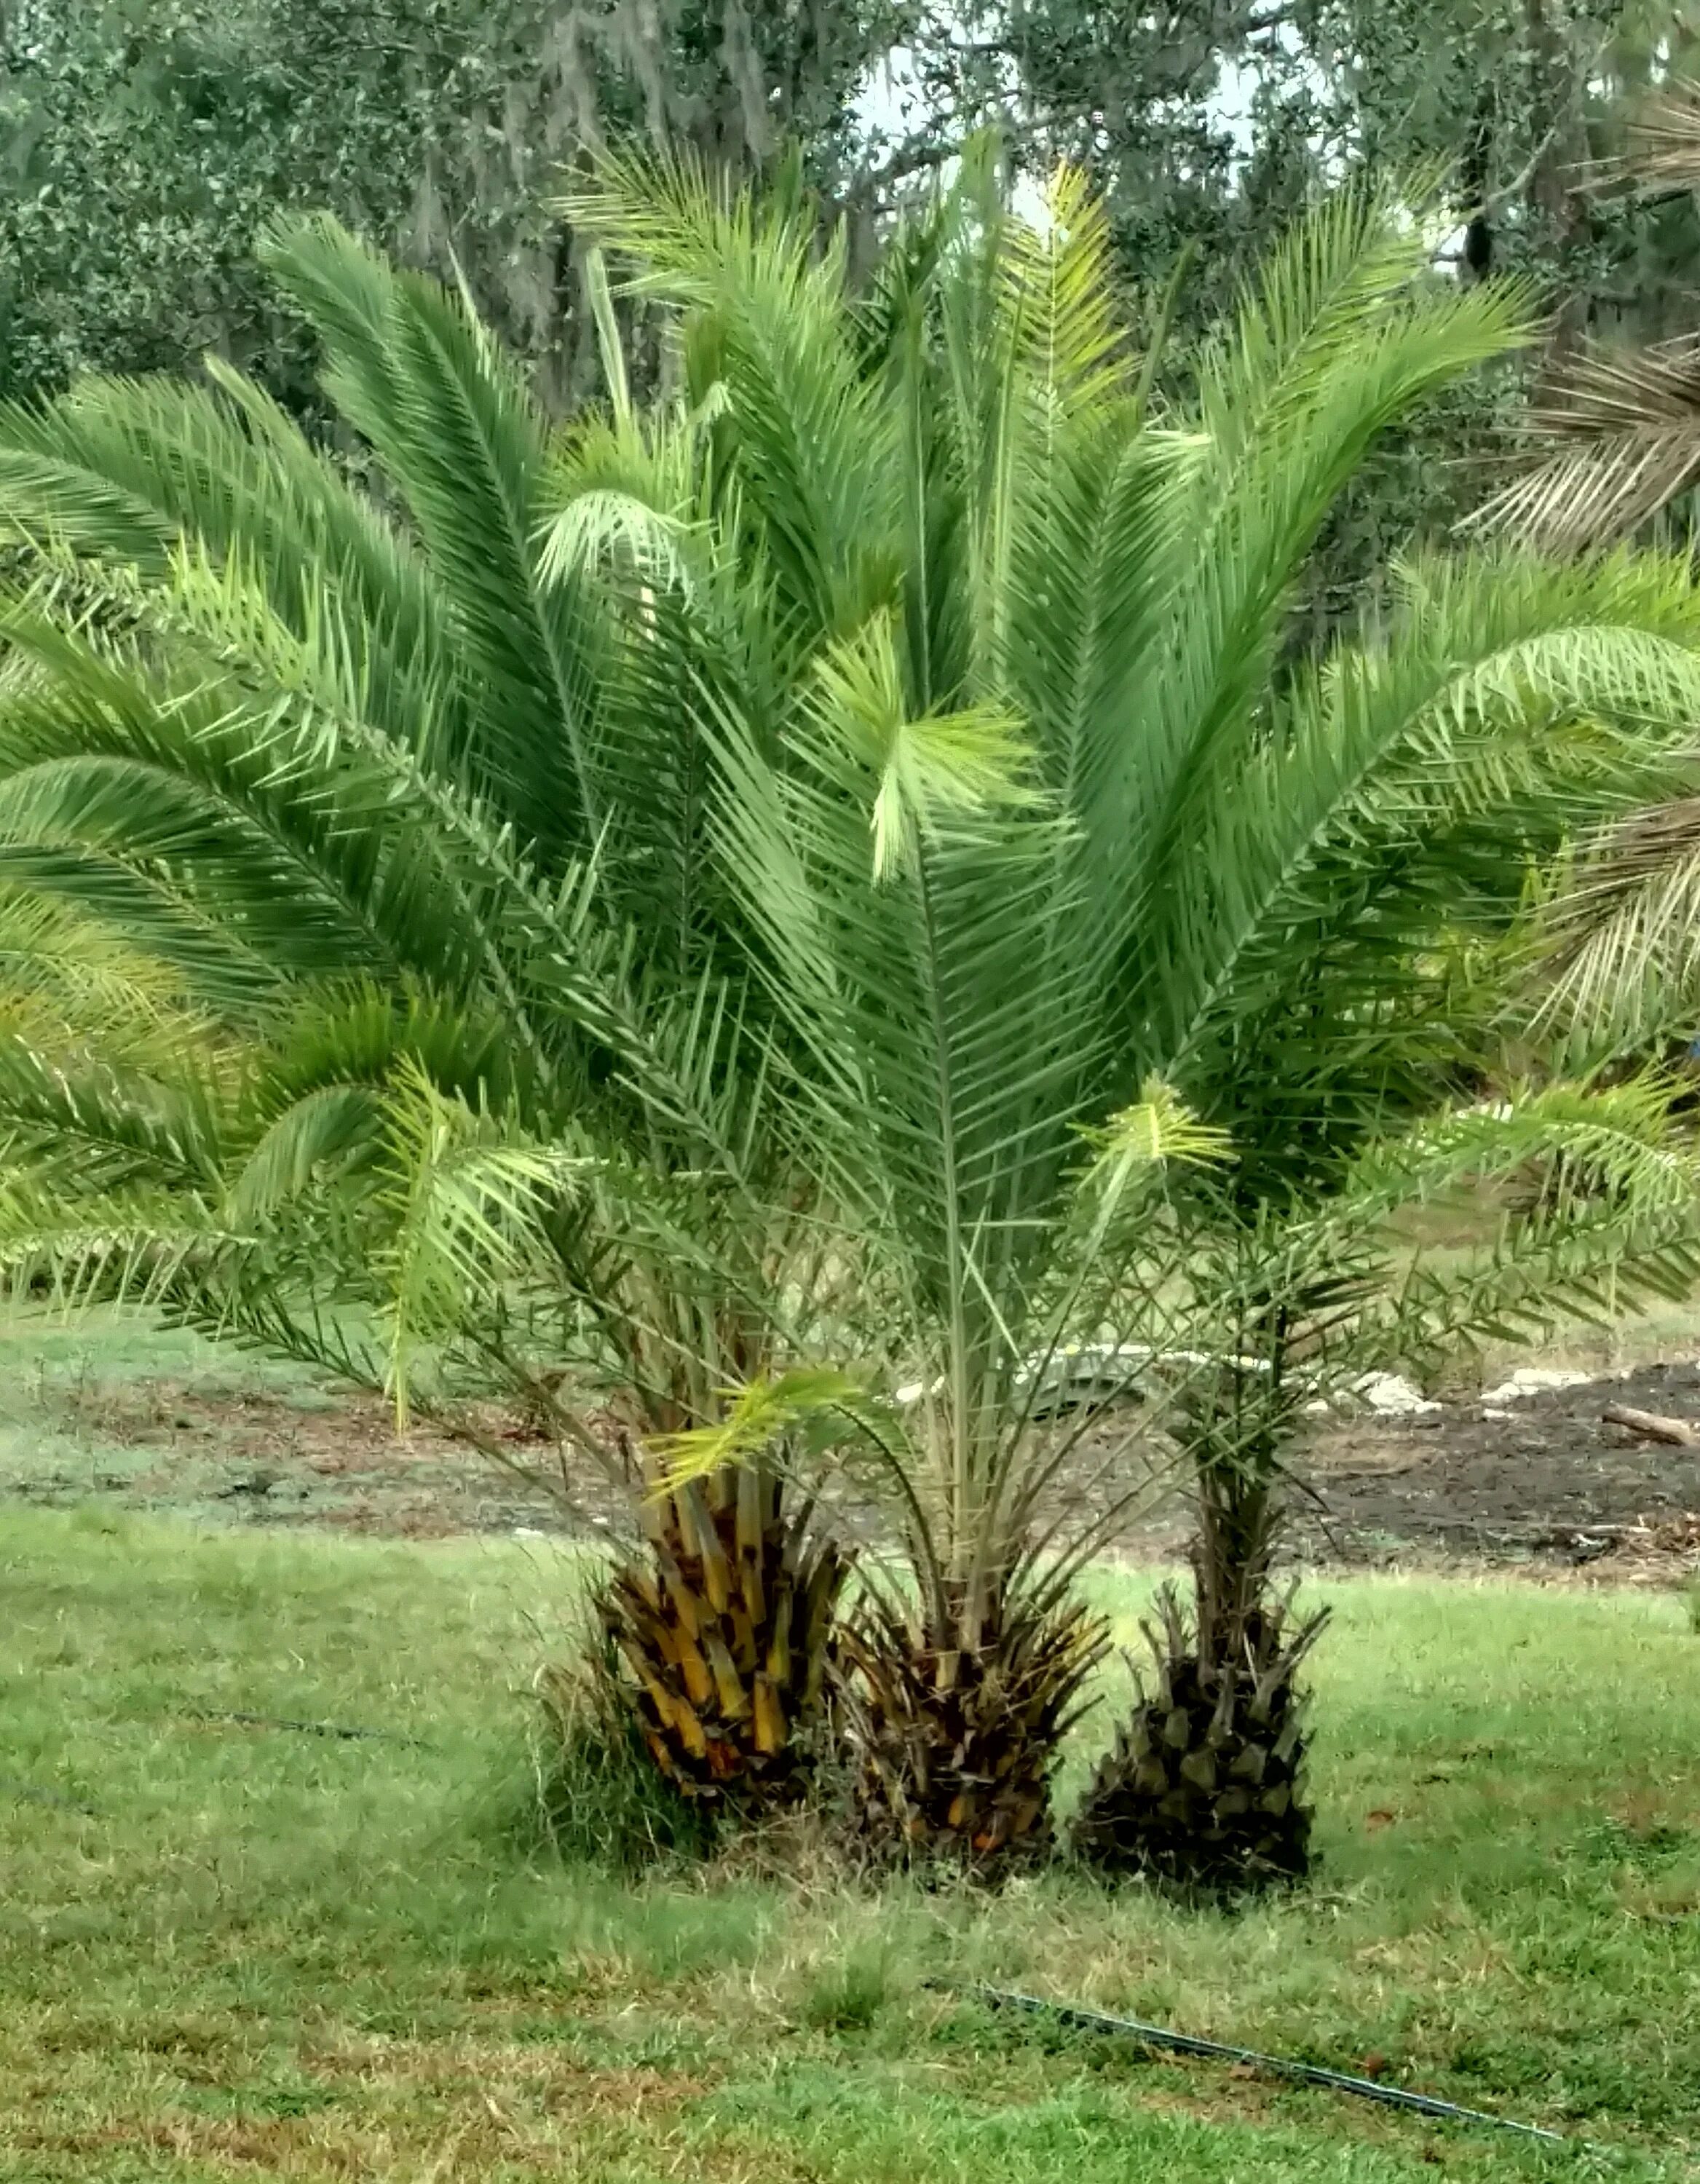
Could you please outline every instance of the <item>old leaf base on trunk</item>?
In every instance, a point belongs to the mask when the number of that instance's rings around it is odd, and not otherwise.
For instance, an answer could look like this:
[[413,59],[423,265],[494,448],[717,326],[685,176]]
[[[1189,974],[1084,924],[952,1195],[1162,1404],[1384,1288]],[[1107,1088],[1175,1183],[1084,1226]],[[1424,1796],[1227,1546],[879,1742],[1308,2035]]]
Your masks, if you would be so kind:
[[1327,1609],[1301,1618],[1289,1595],[1272,1595],[1268,1579],[1274,1513],[1266,1481],[1247,1486],[1218,1479],[1207,1483],[1201,1498],[1201,1532],[1194,1558],[1196,1602],[1188,1607],[1171,1586],[1158,1593],[1157,1620],[1143,1625],[1155,1666],[1130,1718],[1097,1769],[1071,1831],[1076,1854],[1108,1873],[1140,1875],[1181,1888],[1231,1894],[1302,1878],[1310,1867],[1311,1812],[1303,1795],[1305,1698],[1296,1673],[1327,1620]]
[[621,1662],[622,1686],[656,1766],[686,1796],[751,1815],[786,1805],[805,1793],[822,1736],[828,1654],[848,1563],[833,1542],[814,1529],[809,1506],[789,1511],[782,1479],[763,1468],[735,1468],[649,1497],[643,1505],[649,1551],[617,1566],[601,1595],[599,1611]]
[[961,1600],[948,1601],[945,1617],[924,1617],[909,1603],[872,1593],[844,1635],[838,1673],[844,1727],[856,1770],[859,1822],[871,1847],[907,1863],[950,1863],[989,1877],[1045,1855],[1052,1842],[1051,1777],[1062,1739],[1078,1713],[1083,1685],[1106,1652],[1102,1624],[1073,1602],[1044,1607],[1008,1596],[972,1615]]

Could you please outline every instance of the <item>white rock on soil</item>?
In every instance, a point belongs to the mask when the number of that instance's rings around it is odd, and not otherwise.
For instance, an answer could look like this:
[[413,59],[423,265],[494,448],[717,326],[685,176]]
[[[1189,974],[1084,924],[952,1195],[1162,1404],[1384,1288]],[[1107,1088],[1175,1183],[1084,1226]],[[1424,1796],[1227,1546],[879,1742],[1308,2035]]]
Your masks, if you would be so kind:
[[1370,1373],[1354,1384],[1353,1392],[1375,1413],[1389,1416],[1406,1416],[1439,1412],[1442,1407],[1438,1401],[1425,1398],[1414,1384],[1400,1375],[1387,1373]]
[[1520,1401],[1540,1393],[1559,1390],[1588,1384],[1596,1376],[1572,1368],[1528,1367],[1516,1368],[1502,1384],[1484,1392],[1481,1399],[1485,1404],[1499,1405]]

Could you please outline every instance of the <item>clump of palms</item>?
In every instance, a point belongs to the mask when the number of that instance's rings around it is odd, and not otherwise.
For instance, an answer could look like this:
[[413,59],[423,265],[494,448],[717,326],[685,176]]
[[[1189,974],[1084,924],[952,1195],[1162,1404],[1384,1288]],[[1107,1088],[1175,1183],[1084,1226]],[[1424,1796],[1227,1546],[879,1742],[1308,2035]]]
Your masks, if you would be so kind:
[[[1317,530],[1379,430],[1438,385],[1526,337],[1528,301],[1513,289],[1458,291],[1424,276],[1419,232],[1390,205],[1345,198],[1301,230],[1229,335],[1194,363],[1194,398],[1165,410],[1112,303],[1101,215],[1077,176],[1061,176],[1040,230],[1012,216],[984,159],[932,220],[894,243],[870,299],[847,301],[840,258],[789,214],[716,197],[677,170],[613,169],[573,206],[683,312],[689,398],[715,404],[734,499],[673,578],[704,686],[717,850],[788,1032],[786,1091],[867,1298],[856,1385],[912,1384],[898,1412],[831,1396],[894,1490],[908,1574],[859,1624],[850,1696],[871,1821],[912,1845],[992,1859],[1043,1837],[1050,1757],[1097,1652],[1069,1583],[1150,1477],[1133,1432],[1083,1481],[1084,1426],[1045,1415],[1048,1368],[1071,1339],[1109,1354],[1106,1395],[1140,1380],[1196,1463],[1207,1519],[1191,1622],[1172,1621],[1168,1674],[1209,1692],[1173,1757],[1191,1763],[1189,1823],[1218,1868],[1249,1855],[1218,1752],[1247,1753],[1287,1704],[1308,1630],[1286,1631],[1265,1584],[1301,1329],[1372,1360],[1446,1323],[1467,1329],[1586,1283],[1603,1256],[1680,1279],[1689,1176],[1668,1154],[1658,1092],[1615,1118],[1628,1139],[1606,1228],[1535,1224],[1426,1306],[1381,1262],[1342,1290],[1329,1262],[1374,1222],[1356,1189],[1410,1122],[1465,1097],[1480,1057],[1457,1017],[1459,958],[1503,942],[1527,882],[1579,815],[1619,805],[1666,767],[1697,692],[1696,611],[1678,571],[1654,563],[1562,572],[1502,556],[1409,571],[1397,621],[1296,667],[1285,658],[1285,617]],[[1136,1764],[1120,1769],[1119,1852],[1148,1864],[1173,1816]],[[1477,1166],[1564,1145],[1565,1114],[1524,1102]],[[685,1464],[718,1465],[742,1446],[740,1414],[676,1445]],[[1274,1867],[1302,1864],[1302,1800],[1275,1811],[1269,1774]],[[771,680],[751,671],[749,597],[778,609]],[[752,1434],[786,1411],[783,1384],[747,1390]],[[688,512],[656,495],[644,521],[677,538]],[[1604,1128],[1585,1092],[1571,1122]]]
[[[640,416],[610,359],[612,406],[552,443],[460,307],[319,226],[282,244],[279,263],[328,337],[331,387],[405,514],[361,498],[228,372],[213,392],[96,387],[0,426],[0,479],[48,551],[42,594],[8,616],[14,662],[0,715],[0,877],[126,928],[218,1022],[220,1099],[165,1101],[215,1126],[142,1131],[146,1159],[67,1194],[82,1090],[48,1073],[9,1100],[13,1250],[90,1256],[120,1234],[226,1326],[381,1378],[405,1401],[518,1390],[561,1446],[644,1482],[653,1550],[609,1604],[654,1756],[694,1790],[793,1781],[842,1573],[788,1495],[822,1463],[882,1491],[901,1557],[870,1574],[841,1668],[867,1829],[899,1847],[996,1869],[1048,1841],[1052,1766],[1103,1644],[1073,1585],[1178,1444],[1209,1511],[1196,1598],[1168,1639],[1167,1691],[1196,1691],[1158,1786],[1137,1736],[1094,1793],[1116,1857],[1162,1871],[1179,1795],[1210,1867],[1302,1864],[1294,1679],[1302,1647],[1267,1583],[1282,1457],[1307,1372],[1484,1323],[1619,1271],[1680,1279],[1688,1181],[1656,1087],[1609,1114],[1585,1090],[1443,1126],[1480,1057],[1458,1014],[1459,962],[1499,944],[1565,830],[1658,780],[1700,698],[1697,613],[1680,571],[1630,560],[1565,572],[1502,556],[1410,571],[1396,619],[1313,663],[1290,660],[1285,621],[1308,551],[1375,434],[1429,392],[1524,337],[1519,293],[1436,283],[1398,206],[1348,197],[1307,224],[1169,405],[1113,306],[1103,217],[1078,176],[1060,176],[1040,227],[1014,215],[987,146],[932,215],[896,236],[866,295],[797,200],[734,197],[668,163],[609,163],[573,204],[673,319],[674,399]],[[1431,1150],[1471,1173],[1541,1148],[1602,1168],[1608,1193],[1547,1208],[1464,1279],[1394,1279],[1389,1194],[1441,1188]],[[1098,1412],[1058,1406],[1061,1361],[1082,1344],[1101,1360]],[[1263,1837],[1248,1841],[1239,1763],[1263,1744]],[[160,1084],[142,1071],[116,1095],[151,1113]]]

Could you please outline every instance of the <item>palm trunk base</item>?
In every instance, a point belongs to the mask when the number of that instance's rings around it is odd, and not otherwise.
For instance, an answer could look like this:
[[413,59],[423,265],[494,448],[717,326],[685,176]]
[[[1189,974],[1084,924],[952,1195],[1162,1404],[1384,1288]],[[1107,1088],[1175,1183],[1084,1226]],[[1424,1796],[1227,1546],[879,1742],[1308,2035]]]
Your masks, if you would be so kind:
[[659,1771],[685,1797],[750,1819],[787,1807],[807,1793],[826,1735],[826,1673],[838,1602],[850,1566],[834,1544],[813,1532],[807,1511],[787,1512],[782,1483],[769,1473],[734,1471],[645,1502],[649,1553],[616,1566],[601,1593],[598,1610],[618,1658],[617,1684]]
[[948,1864],[991,1878],[1047,1855],[1053,1841],[1051,1779],[1061,1741],[1077,1710],[1081,1688],[1104,1652],[1101,1626],[1073,1605],[1036,1612],[1013,1602],[981,1616],[965,1644],[964,1617],[951,1615],[946,1630],[932,1630],[895,1602],[871,1602],[844,1640],[839,1682],[846,1738],[855,1761],[858,1825],[865,1840],[878,1854],[909,1864]]
[[1075,1853],[1111,1875],[1138,1875],[1184,1890],[1229,1895],[1301,1880],[1310,1869],[1312,1813],[1303,1794],[1305,1697],[1295,1672],[1325,1619],[1325,1613],[1296,1622],[1287,1602],[1265,1601],[1234,1617],[1234,1629],[1211,1630],[1168,1589],[1160,1596],[1157,1624],[1145,1625],[1157,1669],[1113,1748],[1101,1763],[1071,1831]]

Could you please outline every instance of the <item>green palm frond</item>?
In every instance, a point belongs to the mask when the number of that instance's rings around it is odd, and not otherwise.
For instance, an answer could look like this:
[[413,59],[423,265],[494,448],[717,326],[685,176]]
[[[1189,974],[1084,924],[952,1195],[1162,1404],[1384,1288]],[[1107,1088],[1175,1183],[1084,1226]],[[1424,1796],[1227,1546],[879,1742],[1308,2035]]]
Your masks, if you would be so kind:
[[1380,1355],[1441,1357],[1487,1340],[1524,1342],[1548,1334],[1564,1322],[1580,1320],[1605,1328],[1656,1303],[1682,1302],[1700,1285],[1700,1251],[1691,1202],[1647,1213],[1630,1213],[1607,1203],[1519,1223],[1485,1250],[1443,1268],[1421,1262],[1396,1292],[1378,1348]]
[[[1366,1370],[1440,1365],[1487,1341],[1524,1341],[1577,1317],[1602,1323],[1656,1298],[1686,1295],[1700,1273],[1700,1146],[1675,1101],[1679,1087],[1658,1072],[1605,1085],[1561,1083],[1443,1109],[1369,1141],[1336,1169],[1331,1190],[1283,1203],[1270,1199],[1234,1222],[1211,1218],[1208,1209],[1183,1209],[1193,1244],[1188,1257],[1190,1359],[1164,1373],[1182,1417],[1201,1401],[1211,1418],[1213,1456],[1267,1478],[1271,1447],[1294,1429],[1307,1400],[1350,1387]],[[1463,1233],[1434,1248],[1413,1244],[1402,1216],[1432,1203],[1469,1212]]]
[[[1143,765],[1132,816],[1149,842],[1152,885],[1163,884],[1182,861],[1184,842],[1217,766],[1236,766],[1258,732],[1255,706],[1274,668],[1293,587],[1325,516],[1376,437],[1433,391],[1514,346],[1525,334],[1527,302],[1491,287],[1407,301],[1366,315],[1362,295],[1380,292],[1402,254],[1408,282],[1421,242],[1391,243],[1375,220],[1328,217],[1329,249],[1293,298],[1278,292],[1263,315],[1249,310],[1237,346],[1207,371],[1199,416],[1210,448],[1192,474],[1197,501],[1188,514],[1187,571],[1173,599],[1173,669],[1153,680],[1155,753]],[[1285,359],[1268,392],[1261,386],[1265,356]],[[1339,339],[1332,315],[1346,308],[1352,337]]]
[[374,1160],[382,1145],[386,1110],[382,1094],[369,1085],[336,1083],[316,1086],[273,1117],[242,1157],[229,1184],[225,1203],[234,1223],[252,1224],[272,1216],[320,1184],[328,1172],[340,1171],[354,1162]]
[[420,1346],[464,1323],[468,1298],[499,1289],[516,1274],[533,1243],[548,1202],[571,1187],[580,1163],[564,1146],[539,1145],[510,1121],[446,1096],[418,1070],[404,1067],[378,1112],[383,1179],[377,1192],[386,1233],[373,1257],[388,1329],[389,1380],[399,1424],[407,1422],[410,1380]]
[[1674,1080],[1656,1071],[1601,1088],[1563,1083],[1536,1090],[1513,1089],[1504,1097],[1444,1112],[1367,1147],[1346,1172],[1335,1202],[1340,1227],[1379,1223],[1405,1207],[1440,1198],[1463,1185],[1505,1180],[1538,1162],[1550,1173],[1542,1205],[1549,1217],[1570,1193],[1608,1202],[1632,1218],[1695,1211],[1700,1152],[1673,1112]]
[[1187,1166],[1209,1167],[1232,1162],[1234,1145],[1229,1133],[1198,1119],[1160,1079],[1148,1079],[1139,1102],[1115,1113],[1104,1126],[1087,1128],[1082,1134],[1093,1157],[1079,1175],[1072,1218],[1084,1234],[1079,1256],[1087,1262],[1101,1254],[1118,1223],[1150,1221],[1151,1209],[1145,1187],[1167,1167]]
[[1129,336],[1114,308],[1112,237],[1108,214],[1084,169],[1062,164],[1053,172],[1045,193],[1042,224],[1011,221],[1003,259],[1006,302],[1038,407],[1040,426],[1075,432],[1131,390],[1133,362]]
[[0,1279],[16,1299],[45,1300],[53,1309],[73,1315],[97,1302],[144,1310],[170,1306],[178,1295],[200,1288],[210,1263],[247,1249],[253,1240],[224,1222],[209,1203],[179,1188],[132,1187],[70,1191],[64,1172],[0,1155]]
[[1471,348],[1486,334],[1494,354],[1535,338],[1531,292],[1512,282],[1493,298],[1476,298],[1431,276],[1432,232],[1441,192],[1419,175],[1389,185],[1347,187],[1313,204],[1260,265],[1229,326],[1209,348],[1202,407],[1212,427],[1212,441],[1229,466],[1320,411],[1363,367],[1366,334],[1371,348],[1424,328],[1435,336],[1430,364],[1443,376],[1446,349],[1461,338]]
[[165,1190],[215,1192],[231,1111],[240,1089],[225,1058],[187,1038],[169,1073],[124,1064],[98,1051],[74,1064],[15,1036],[0,1042],[0,1143],[13,1160],[25,1156],[39,1175],[53,1170],[72,1195],[149,1185]]
[[690,582],[690,569],[680,521],[630,493],[593,488],[575,492],[550,524],[540,561],[543,579],[555,583],[588,572],[607,560],[619,560],[645,583],[684,589]]
[[[1157,1067],[1265,1106],[1274,1134],[1285,1135],[1288,1102],[1320,1121],[1333,1068],[1315,1011],[1322,1006],[1360,1112],[1337,1113],[1348,1130],[1374,1123],[1388,1096],[1421,1099],[1420,1081],[1398,1093],[1402,1049],[1424,1071],[1445,1062],[1452,1035],[1435,972],[1446,933],[1502,932],[1520,913],[1528,876],[1605,797],[1627,805],[1676,766],[1699,689],[1692,594],[1673,564],[1645,561],[1547,571],[1518,563],[1467,563],[1412,581],[1407,616],[1373,647],[1339,647],[1323,669],[1293,678],[1283,738],[1252,755],[1236,793],[1216,799],[1190,867],[1176,876],[1147,944],[1140,1011],[1157,1028]],[[1316,1028],[1285,1064],[1283,1027],[1301,1011]]]
[[107,1056],[133,1061],[170,1051],[174,1042],[193,1038],[202,1028],[187,1008],[182,982],[168,966],[137,948],[103,922],[81,915],[64,903],[30,890],[0,891],[0,1031],[43,1054],[71,1053],[95,1043]]
[[441,1088],[477,1103],[481,1098],[504,1107],[527,1096],[539,1097],[539,1088],[527,1084],[509,1024],[497,1006],[471,1002],[463,995],[410,981],[393,986],[347,977],[300,989],[270,1024],[257,1102],[264,1114],[285,1110],[298,1098],[323,1086],[382,1087],[404,1061],[410,1061]]
[[549,437],[511,361],[499,356],[461,301],[424,277],[400,273],[327,218],[275,226],[262,253],[275,277],[309,311],[326,342],[326,390],[371,443],[407,510],[432,567],[451,603],[453,638],[466,677],[484,694],[476,729],[482,760],[504,784],[529,833],[555,839],[575,825],[594,836],[604,816],[587,714],[594,699],[594,664],[584,650],[588,628],[571,587],[543,581],[534,541],[545,510]]
[[[245,962],[263,988],[283,965],[299,971],[396,965],[384,924],[387,870],[374,835],[380,787],[358,775],[332,776],[311,800],[295,792],[316,744],[313,727],[279,699],[259,705],[207,670],[191,670],[176,687],[145,661],[16,609],[4,618],[4,635],[37,672],[0,695],[0,843],[5,866],[61,889],[90,911],[134,914],[141,896],[156,897],[153,916],[142,928],[150,948],[213,975],[190,951],[220,950],[233,982]],[[209,919],[204,906],[210,895],[226,915]],[[102,893],[110,873],[118,902]]]
[[594,414],[575,420],[555,437],[544,492],[553,512],[542,532],[539,570],[545,582],[554,583],[621,555],[644,582],[686,585],[692,580],[694,530],[705,516],[705,461],[711,427],[726,406],[723,386],[717,382],[694,411],[683,403],[647,415],[638,413],[618,391],[611,417]]
[[883,613],[823,653],[817,671],[817,695],[808,730],[848,766],[875,779],[871,815],[873,878],[878,881],[911,864],[922,836],[936,838],[952,814],[1031,802],[1033,793],[1023,777],[1031,760],[1016,720],[987,707],[915,719],[908,713],[892,619]]
[[[354,491],[262,390],[215,359],[208,366],[212,388],[181,387],[167,381],[88,381],[42,410],[0,412],[0,475],[8,480],[8,521],[24,535],[53,541],[110,569],[134,567],[153,579],[164,575],[173,550],[190,543],[216,562],[232,559],[259,572],[275,614],[298,632],[335,597],[362,645],[376,691],[397,677],[443,680],[453,655],[447,603],[434,592],[426,566],[377,506]],[[398,710],[391,726],[407,733],[406,712]]]
[[688,399],[699,404],[721,387],[719,430],[734,448],[744,521],[752,526],[787,614],[800,616],[803,641],[847,627],[880,596],[882,555],[873,552],[887,473],[879,452],[889,438],[889,411],[862,370],[845,301],[844,248],[836,240],[822,252],[812,221],[791,206],[722,186],[683,155],[630,153],[606,159],[562,201],[570,221],[636,264],[628,281],[643,293],[686,307],[691,315],[685,341]]

